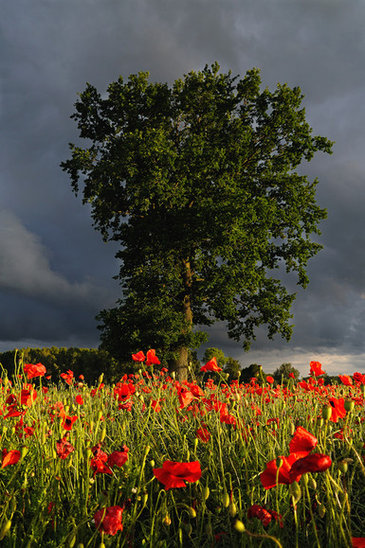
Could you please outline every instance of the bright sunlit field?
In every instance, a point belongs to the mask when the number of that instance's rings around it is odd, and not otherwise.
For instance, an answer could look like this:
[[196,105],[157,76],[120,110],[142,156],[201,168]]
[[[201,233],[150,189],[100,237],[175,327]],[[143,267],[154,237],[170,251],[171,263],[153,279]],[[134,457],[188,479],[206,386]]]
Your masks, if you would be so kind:
[[4,370],[0,383],[0,542],[3,547],[160,547],[222,547],[226,546],[269,547],[340,547],[365,546],[365,412],[364,407],[365,375],[342,376],[339,385],[324,385],[320,363],[312,362],[308,368],[308,380],[296,382],[292,377],[284,385],[276,385],[271,377],[253,378],[246,384],[235,381],[229,384],[213,357],[202,369],[203,377],[199,384],[195,380],[180,382],[169,376],[167,369],[140,353],[134,356],[141,368],[138,374],[124,375],[116,385],[104,385],[102,376],[96,386],[89,386],[86,379],[75,378],[71,371],[64,372],[59,379],[50,379],[42,364],[19,364],[15,376],[9,380]]

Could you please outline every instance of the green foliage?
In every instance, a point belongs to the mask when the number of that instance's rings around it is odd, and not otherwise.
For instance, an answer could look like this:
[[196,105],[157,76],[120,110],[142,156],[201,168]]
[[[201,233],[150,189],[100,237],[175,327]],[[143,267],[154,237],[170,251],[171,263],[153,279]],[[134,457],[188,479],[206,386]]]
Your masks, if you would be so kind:
[[274,91],[261,90],[259,69],[252,69],[242,78],[219,72],[219,65],[215,63],[199,72],[192,71],[171,85],[149,82],[148,73],[132,74],[125,83],[122,77],[109,85],[106,95],[102,95],[89,83],[79,97],[72,118],[77,122],[80,135],[89,144],[84,148],[71,144],[71,158],[60,165],[70,176],[75,194],[82,186],[83,202],[90,204],[94,225],[105,239],[119,242],[120,248],[116,256],[121,262],[119,276],[123,295],[114,309],[100,312],[101,346],[120,358],[133,351],[152,346],[170,361],[181,359],[183,348],[198,348],[204,336],[193,332],[195,327],[225,320],[229,336],[248,348],[258,326],[265,324],[271,339],[276,333],[289,340],[292,331],[290,309],[296,294],[290,294],[281,281],[273,276],[273,270],[282,267],[297,274],[299,285],[305,287],[308,281],[306,270],[308,260],[322,248],[309,237],[319,233],[318,224],[327,214],[315,203],[316,180],[312,181],[295,171],[303,160],[310,161],[318,150],[330,154],[332,143],[324,137],[314,136],[305,118],[301,90],[279,83]]
[[0,362],[10,377],[13,373],[20,359],[24,364],[29,363],[35,364],[40,362],[47,368],[47,375],[52,375],[53,380],[59,378],[60,373],[70,370],[73,371],[76,379],[81,373],[88,382],[95,382],[102,372],[108,382],[118,381],[125,372],[132,370],[133,366],[130,359],[128,364],[119,362],[104,350],[70,347],[72,348],[59,348],[54,346],[49,348],[26,348],[0,353]]
[[281,366],[276,369],[272,375],[274,379],[277,383],[281,383],[282,381],[286,381],[290,378],[289,375],[291,372],[294,376],[295,380],[298,380],[299,378],[300,373],[299,372],[292,364],[287,362],[288,363],[282,363]]

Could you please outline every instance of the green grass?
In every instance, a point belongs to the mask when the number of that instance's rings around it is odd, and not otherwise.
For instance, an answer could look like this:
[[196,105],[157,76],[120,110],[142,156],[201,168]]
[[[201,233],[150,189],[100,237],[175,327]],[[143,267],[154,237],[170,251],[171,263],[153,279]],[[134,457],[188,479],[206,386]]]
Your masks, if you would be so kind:
[[[0,539],[3,547],[70,547],[74,546],[159,547],[264,546],[303,547],[352,546],[352,538],[365,536],[364,386],[322,386],[316,381],[309,392],[291,380],[286,388],[254,383],[228,386],[223,378],[217,375],[215,388],[202,387],[205,394],[194,398],[187,407],[181,408],[178,395],[182,386],[155,368],[155,376],[128,379],[136,390],[126,402],[132,402],[130,410],[121,408],[114,386],[90,387],[86,384],[48,384],[48,392],[44,394],[38,378],[31,380],[38,397],[30,406],[17,404],[13,409],[24,411],[23,426],[34,427],[34,433],[26,438],[16,426],[21,416],[4,418],[11,404],[11,394],[18,400],[25,380],[20,366],[12,387],[3,374],[0,391],[0,450],[19,450],[23,454],[18,462],[0,469]],[[303,474],[298,484],[279,484],[271,489],[264,489],[259,476],[268,462],[282,455],[289,455],[289,445],[297,426],[302,426],[319,440],[313,452],[331,456],[332,466],[324,472]],[[153,469],[160,468],[166,460],[181,462],[199,461],[202,473],[200,479],[181,488],[164,489],[153,473]],[[124,444],[129,448],[127,462],[121,467],[114,466],[111,474],[95,473],[91,465],[92,449],[97,443],[107,455],[121,450]],[[97,529],[94,522],[95,511],[119,505],[123,508],[123,529],[112,536]],[[63,460],[56,454],[56,442],[66,434],[62,418],[54,411],[56,402],[62,402],[67,416],[78,416],[67,437],[75,450]],[[336,422],[321,416],[331,397],[354,401],[354,407]],[[266,526],[257,518],[247,518],[251,505],[260,505],[282,516],[282,524],[274,519]],[[205,444],[196,435],[203,423],[211,435]],[[84,405],[76,404],[75,396],[82,394]],[[159,401],[161,411],[153,410],[152,401]]]

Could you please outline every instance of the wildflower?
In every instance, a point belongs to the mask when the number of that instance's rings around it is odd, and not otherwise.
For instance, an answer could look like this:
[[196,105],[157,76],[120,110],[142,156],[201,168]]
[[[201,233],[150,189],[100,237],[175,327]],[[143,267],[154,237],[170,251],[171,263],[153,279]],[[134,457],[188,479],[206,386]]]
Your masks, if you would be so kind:
[[121,531],[123,530],[122,517],[123,512],[123,508],[119,506],[110,507],[98,510],[94,515],[94,521],[96,526],[100,531],[113,536],[120,530]]
[[303,453],[303,456],[309,454],[316,445],[317,445],[318,441],[316,437],[304,429],[303,427],[299,426],[296,430],[292,439],[289,446],[290,453]]
[[165,490],[169,490],[171,488],[178,488],[186,486],[185,482],[193,483],[199,480],[201,476],[201,469],[199,461],[189,462],[175,462],[167,460],[163,463],[162,468],[157,468],[153,469],[154,476],[165,486]]
[[325,373],[322,369],[321,363],[316,361],[311,361],[310,364],[310,375],[318,377],[316,376],[319,376],[325,374]]
[[132,354],[132,359],[135,361],[140,362],[144,362],[146,358],[143,352],[144,351],[139,351],[138,353],[134,354]]
[[121,451],[115,451],[110,454],[107,459],[107,462],[108,466],[114,466],[121,467],[125,464],[128,459],[128,454],[129,448],[125,445],[123,445],[123,450]]
[[213,371],[218,372],[222,371],[222,368],[218,365],[215,357],[212,358],[212,359],[208,361],[205,365],[200,368],[201,373],[202,372]]
[[351,377],[347,375],[339,375],[339,378],[343,384],[347,386],[351,386],[353,383]]
[[65,416],[63,419],[62,426],[64,429],[69,431],[71,430],[74,423],[78,418],[78,416]]
[[75,448],[72,444],[68,442],[67,438],[69,433],[67,432],[65,436],[56,442],[56,452],[59,458],[63,460],[67,458],[67,456],[73,452]]
[[151,349],[147,351],[147,360],[145,364],[147,366],[155,364],[158,365],[161,363],[155,353],[155,349]]
[[202,427],[197,430],[196,436],[204,443],[205,443],[209,442],[211,435],[210,433],[204,425]]
[[73,383],[74,375],[73,371],[69,370],[68,369],[67,373],[61,373],[60,376],[66,383],[70,385]]
[[352,547],[355,548],[365,548],[365,537],[352,537]]
[[19,461],[21,454],[21,452],[17,450],[12,450],[8,452],[7,449],[4,448],[2,452],[2,463],[1,468],[5,468],[6,466],[15,464]]
[[259,518],[265,528],[268,526],[273,518],[279,522],[280,527],[283,527],[282,516],[276,512],[271,510],[268,510],[263,507],[259,505],[252,505],[248,510],[247,514],[248,518]]
[[295,462],[293,464],[290,471],[290,478],[295,477],[302,474],[310,472],[320,472],[324,471],[330,467],[332,463],[331,459],[328,455],[321,454],[315,453],[317,454],[310,454],[305,457],[299,459]]
[[266,375],[266,382],[270,383],[268,384],[273,384],[274,382],[274,378],[272,376],[268,375],[267,377]]
[[101,448],[101,443],[99,443],[91,449],[93,456],[90,463],[91,467],[94,471],[94,476],[98,473],[103,473],[112,474],[112,470],[107,463],[108,459],[108,455]]
[[346,411],[344,405],[344,398],[331,398],[330,400],[329,398],[329,403],[332,409],[332,412],[330,417],[329,420],[333,422],[337,423],[339,418],[341,418],[345,417],[346,413]]
[[28,380],[29,380],[36,377],[42,377],[46,374],[46,369],[44,365],[40,363],[36,364],[24,364],[24,368],[23,366],[24,371],[27,376]]
[[83,405],[84,403],[84,401],[81,395],[79,394],[78,394],[75,399],[76,403],[79,405]]

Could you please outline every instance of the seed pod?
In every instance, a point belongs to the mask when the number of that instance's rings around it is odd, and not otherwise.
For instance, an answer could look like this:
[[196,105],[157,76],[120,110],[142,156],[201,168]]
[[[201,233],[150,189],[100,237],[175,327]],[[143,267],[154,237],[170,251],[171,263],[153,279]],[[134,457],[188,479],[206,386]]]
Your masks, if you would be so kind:
[[230,503],[230,498],[227,492],[225,492],[222,497],[222,503],[225,508],[229,508],[228,507]]
[[236,516],[237,512],[237,507],[234,501],[232,501],[229,506],[229,511],[230,515],[232,518]]
[[342,460],[338,463],[338,467],[341,472],[345,474],[348,470],[348,464],[346,460]]
[[243,533],[245,530],[245,526],[242,521],[241,521],[237,519],[236,520],[234,524],[234,527],[239,533]]
[[293,482],[289,487],[289,492],[293,499],[294,504],[295,504],[300,500],[301,496],[301,490],[300,486],[298,482]]
[[324,420],[328,420],[331,418],[332,412],[332,407],[330,406],[324,405],[322,409],[322,417]]
[[10,521],[12,520],[7,520],[4,524],[0,533],[0,541],[3,540],[3,539],[9,531],[11,527],[12,522]]
[[195,509],[193,507],[189,507],[188,511],[191,518],[196,518],[197,514]]
[[347,412],[352,412],[354,410],[355,404],[353,400],[346,400],[344,403],[344,407]]

